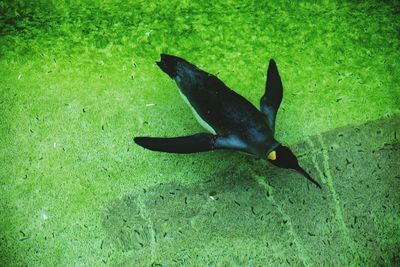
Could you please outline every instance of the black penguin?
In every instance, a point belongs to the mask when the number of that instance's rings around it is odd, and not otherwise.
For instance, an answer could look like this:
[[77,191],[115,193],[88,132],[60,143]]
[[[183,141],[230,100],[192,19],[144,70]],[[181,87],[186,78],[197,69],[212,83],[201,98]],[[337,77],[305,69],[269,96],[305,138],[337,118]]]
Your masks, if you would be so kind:
[[231,149],[246,152],[268,160],[273,164],[279,167],[298,171],[317,186],[321,188],[318,182],[311,178],[309,174],[303,169],[299,165],[296,157],[289,148],[284,146],[274,139],[276,115],[283,96],[283,87],[275,61],[271,59],[269,63],[265,93],[260,102],[260,111],[243,97],[227,87],[224,83],[215,76],[210,74],[181,58],[161,53],[161,60],[155,63],[177,83],[181,95],[191,108],[195,116],[203,127],[211,133],[200,133],[188,136],[169,138],[143,137],[134,137],[135,143],[150,150],[174,153],[191,153],[207,151],[218,149]]

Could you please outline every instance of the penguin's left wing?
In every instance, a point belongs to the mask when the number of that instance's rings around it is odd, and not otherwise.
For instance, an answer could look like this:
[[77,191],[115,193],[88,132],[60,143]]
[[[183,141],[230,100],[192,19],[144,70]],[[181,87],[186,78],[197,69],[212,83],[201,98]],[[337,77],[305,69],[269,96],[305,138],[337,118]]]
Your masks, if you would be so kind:
[[265,93],[260,101],[260,110],[266,115],[270,129],[274,134],[275,128],[275,123],[276,115],[282,100],[283,96],[283,88],[282,83],[275,61],[271,58],[269,65],[267,73],[267,77]]
[[214,135],[206,133],[199,133],[189,136],[175,137],[169,138],[147,137],[135,137],[134,140],[135,143],[143,147],[154,151],[158,151],[172,153],[178,153],[183,154],[201,152],[209,151],[217,149],[242,149],[242,143],[230,136],[226,136]]

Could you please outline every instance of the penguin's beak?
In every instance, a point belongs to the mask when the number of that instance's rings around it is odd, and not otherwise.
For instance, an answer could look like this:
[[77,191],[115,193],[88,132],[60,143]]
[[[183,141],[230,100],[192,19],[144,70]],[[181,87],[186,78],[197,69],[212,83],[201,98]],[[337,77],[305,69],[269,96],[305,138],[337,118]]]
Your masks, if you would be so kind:
[[295,169],[295,170],[304,176],[310,181],[315,184],[315,185],[321,189],[322,189],[321,185],[308,174],[304,169],[299,166]]

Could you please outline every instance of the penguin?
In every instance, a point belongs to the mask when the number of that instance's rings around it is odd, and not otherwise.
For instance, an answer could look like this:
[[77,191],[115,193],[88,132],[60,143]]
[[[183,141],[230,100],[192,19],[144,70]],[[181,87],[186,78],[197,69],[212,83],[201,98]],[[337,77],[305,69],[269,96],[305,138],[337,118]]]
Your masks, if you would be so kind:
[[153,137],[135,137],[134,142],[138,145],[150,150],[173,153],[192,153],[210,151],[220,149],[225,149],[245,152],[267,160],[274,165],[281,168],[294,170],[301,174],[321,189],[320,184],[315,180],[300,166],[296,157],[292,151],[274,138],[276,116],[283,97],[283,85],[275,61],[270,59],[268,68],[265,92],[260,101],[260,110],[242,96],[229,88],[217,77],[204,71],[182,58],[173,55],[161,54],[161,59],[155,63],[172,79],[176,82],[180,93],[184,100],[190,107],[196,118],[209,133],[199,133],[187,136],[167,138]]

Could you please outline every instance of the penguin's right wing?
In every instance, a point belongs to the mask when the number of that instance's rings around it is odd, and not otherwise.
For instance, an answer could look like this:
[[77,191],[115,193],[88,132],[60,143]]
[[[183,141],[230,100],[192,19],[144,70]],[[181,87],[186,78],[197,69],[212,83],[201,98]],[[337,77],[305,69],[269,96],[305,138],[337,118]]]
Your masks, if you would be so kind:
[[135,143],[149,150],[172,153],[178,153],[183,154],[201,152],[209,151],[217,149],[235,149],[240,150],[244,147],[242,143],[237,138],[230,136],[213,135],[208,133],[200,133],[189,136],[175,137],[170,138],[148,137],[135,137],[134,140]]
[[265,93],[260,101],[260,110],[266,115],[269,127],[274,134],[275,128],[275,123],[276,115],[282,100],[283,96],[283,88],[282,83],[275,61],[271,58],[269,65],[267,73],[267,77]]

